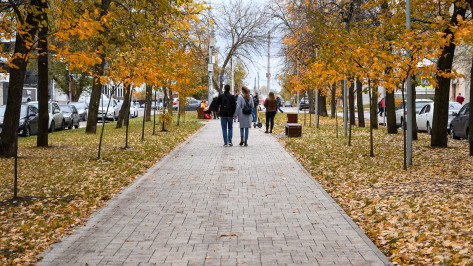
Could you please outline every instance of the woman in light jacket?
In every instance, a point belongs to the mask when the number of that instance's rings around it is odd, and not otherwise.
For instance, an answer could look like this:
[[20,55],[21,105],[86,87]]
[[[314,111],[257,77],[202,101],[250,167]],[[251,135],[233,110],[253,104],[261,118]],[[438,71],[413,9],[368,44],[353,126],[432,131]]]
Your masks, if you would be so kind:
[[[240,130],[241,140],[240,145],[248,146],[247,142],[248,138],[249,129],[251,126],[252,116],[251,111],[254,106],[253,100],[251,96],[247,87],[243,86],[242,89],[242,94],[239,95],[237,99],[237,106],[234,115],[234,119],[239,118]],[[244,114],[243,109],[247,109],[244,107],[250,108],[249,114]]]

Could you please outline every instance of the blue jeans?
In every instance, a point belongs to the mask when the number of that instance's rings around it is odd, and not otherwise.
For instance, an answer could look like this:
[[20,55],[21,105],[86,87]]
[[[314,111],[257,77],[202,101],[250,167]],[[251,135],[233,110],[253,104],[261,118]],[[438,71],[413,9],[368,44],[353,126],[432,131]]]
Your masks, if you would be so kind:
[[249,128],[240,128],[240,136],[245,138],[243,139],[246,141],[248,140]]
[[[231,117],[221,117],[221,124],[223,135],[224,144],[228,144],[230,142],[231,144],[232,140],[233,128],[232,129],[233,122],[233,118]],[[228,132],[227,130],[228,127]]]
[[277,107],[280,112],[283,113],[284,113],[282,109],[281,110],[281,105],[277,105],[279,106]]
[[253,122],[256,122],[257,120],[257,109],[254,107],[252,110],[252,114]]

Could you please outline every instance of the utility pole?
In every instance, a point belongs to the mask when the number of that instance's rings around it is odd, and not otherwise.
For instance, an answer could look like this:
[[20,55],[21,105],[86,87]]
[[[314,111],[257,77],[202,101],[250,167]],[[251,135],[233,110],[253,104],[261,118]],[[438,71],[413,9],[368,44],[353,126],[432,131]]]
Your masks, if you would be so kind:
[[233,55],[231,58],[231,81],[232,79],[231,87],[232,93],[234,96],[234,75],[233,60]]
[[213,63],[212,49],[214,45],[213,32],[210,37],[209,48],[209,52],[208,71],[209,78],[208,97],[208,103],[209,107],[212,99],[211,91],[212,93],[212,81],[213,65],[214,61]]
[[268,57],[267,74],[267,85],[268,95],[270,91],[270,80],[271,76],[270,69],[270,31],[268,31]]
[[260,93],[260,92],[259,89],[260,91],[259,78],[259,72],[257,72],[257,92]]
[[[406,157],[407,165],[412,165],[412,148],[413,130],[412,132],[413,126],[413,117],[414,113],[412,109],[412,100],[413,100],[411,79],[410,68],[409,71],[406,83],[407,89],[407,114],[406,118],[407,126],[406,152]],[[409,31],[411,30],[410,7],[410,0],[406,0],[406,27]],[[410,52],[411,51],[407,50],[407,57],[410,57]]]

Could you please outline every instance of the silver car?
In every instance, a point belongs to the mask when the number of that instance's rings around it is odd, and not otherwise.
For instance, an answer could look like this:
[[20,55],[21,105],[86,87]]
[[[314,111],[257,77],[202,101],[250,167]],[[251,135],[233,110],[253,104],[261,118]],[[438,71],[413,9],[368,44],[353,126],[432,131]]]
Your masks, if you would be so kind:
[[[49,125],[49,132],[53,132],[57,130],[63,130],[65,126],[65,120],[62,112],[59,107],[59,105],[55,102],[49,101],[51,102],[48,102]],[[38,108],[38,102],[36,101],[34,102],[29,102],[28,105],[32,105]]]

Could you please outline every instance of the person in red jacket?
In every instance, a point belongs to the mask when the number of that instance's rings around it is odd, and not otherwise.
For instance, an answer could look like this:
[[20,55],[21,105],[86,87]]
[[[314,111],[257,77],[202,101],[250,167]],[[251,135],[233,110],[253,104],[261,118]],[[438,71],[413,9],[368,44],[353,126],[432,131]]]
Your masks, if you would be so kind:
[[464,99],[464,98],[461,94],[460,92],[456,99],[457,102],[461,104],[463,103]]

